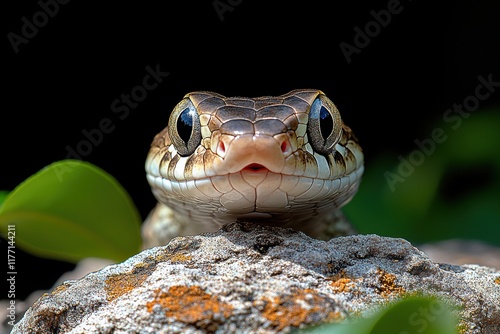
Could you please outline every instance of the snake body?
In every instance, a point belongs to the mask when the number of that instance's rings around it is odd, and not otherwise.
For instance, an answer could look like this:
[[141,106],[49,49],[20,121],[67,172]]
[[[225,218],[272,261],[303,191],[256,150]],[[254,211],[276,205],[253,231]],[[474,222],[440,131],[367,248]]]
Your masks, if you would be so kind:
[[217,93],[203,91],[188,93],[173,109],[167,127],[155,136],[146,160],[147,179],[159,203],[149,216],[144,227],[149,238],[158,239],[155,243],[163,243],[173,236],[215,230],[229,222],[240,220],[276,226],[291,227],[316,237],[324,231],[331,220],[338,216],[338,210],[351,200],[358,188],[363,171],[363,153],[351,129],[342,122],[339,111],[321,90],[304,89],[292,91],[284,95],[253,98],[239,97],[226,97]]

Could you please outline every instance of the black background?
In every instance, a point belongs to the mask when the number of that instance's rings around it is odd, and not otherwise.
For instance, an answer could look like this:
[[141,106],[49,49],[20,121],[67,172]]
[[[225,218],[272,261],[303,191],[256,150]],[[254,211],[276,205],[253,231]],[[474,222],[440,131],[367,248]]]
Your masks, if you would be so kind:
[[[193,2],[122,2],[115,5],[74,1],[59,5],[58,12],[25,44],[20,44],[17,54],[8,38],[9,33],[21,34],[23,16],[33,23],[33,15],[42,9],[37,1],[26,1],[3,5],[4,36],[3,41],[4,82],[0,126],[0,189],[11,190],[22,181],[48,164],[67,157],[67,146],[74,148],[85,138],[82,131],[96,129],[103,118],[110,118],[115,128],[83,158],[97,165],[116,177],[131,195],[144,219],[155,202],[145,179],[144,160],[153,136],[165,126],[170,111],[185,93],[196,90],[212,90],[228,96],[278,95],[297,88],[317,88],[323,90],[338,106],[346,123],[355,131],[365,151],[367,169],[374,157],[383,152],[399,155],[412,148],[414,139],[427,135],[423,129],[442,117],[444,111],[473,93],[480,75],[486,77],[492,72],[495,81],[500,81],[500,4],[491,0],[447,2],[400,1],[400,13],[392,15],[390,23],[377,34],[348,63],[339,46],[342,42],[354,45],[355,27],[364,30],[366,24],[374,20],[372,13],[385,9],[391,1],[338,2],[300,1],[236,1],[220,0],[232,9],[218,14],[213,1]],[[50,287],[55,278],[73,266],[66,263],[40,259],[18,250],[16,262],[18,267],[17,286],[18,297],[23,298],[32,290]],[[157,67],[170,75],[122,120],[111,109],[112,102],[142,83],[146,66]],[[480,106],[487,107],[499,103],[497,92]]]

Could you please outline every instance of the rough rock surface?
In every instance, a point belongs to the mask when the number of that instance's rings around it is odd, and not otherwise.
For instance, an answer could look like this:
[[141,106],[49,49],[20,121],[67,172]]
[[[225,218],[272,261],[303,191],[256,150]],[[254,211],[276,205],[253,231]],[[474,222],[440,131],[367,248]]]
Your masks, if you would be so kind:
[[500,333],[500,272],[491,268],[472,265],[458,266],[433,263],[425,254],[403,239],[387,238],[374,235],[358,235],[335,238],[327,242],[311,239],[302,233],[280,228],[262,227],[245,223],[232,223],[215,233],[173,239],[168,245],[148,249],[120,264],[108,266],[79,280],[66,282],[41,297],[26,313],[24,317],[13,329],[12,333],[214,333],[266,333],[285,332],[308,325],[342,320],[347,317],[367,314],[377,306],[399,297],[417,292],[437,295],[464,307],[459,311],[462,332],[467,333]]
[[[104,267],[113,263],[111,260],[96,258],[85,258],[80,261],[74,269],[65,273],[54,283],[53,288],[57,287],[67,280],[75,280],[83,277],[90,273],[101,269]],[[15,315],[16,321],[21,318],[31,305],[40,298],[43,294],[47,292],[46,290],[36,290],[29,295],[25,300],[16,300],[15,309]],[[0,326],[0,333],[10,333],[12,326],[8,323],[13,320],[8,317],[8,308],[10,304],[10,299],[5,299],[0,301],[0,319],[4,319]]]

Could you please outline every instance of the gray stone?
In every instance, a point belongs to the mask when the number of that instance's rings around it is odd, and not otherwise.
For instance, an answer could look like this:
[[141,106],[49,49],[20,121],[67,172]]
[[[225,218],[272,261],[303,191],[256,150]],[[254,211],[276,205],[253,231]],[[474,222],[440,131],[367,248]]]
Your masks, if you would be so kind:
[[[78,262],[74,269],[61,275],[54,284],[52,288],[55,288],[67,280],[75,280],[83,277],[90,273],[99,270],[113,262],[110,260],[98,258],[85,258]],[[29,307],[35,303],[43,294],[48,292],[45,290],[36,290],[29,295],[25,300],[15,300],[15,319],[17,320],[22,317]],[[0,301],[0,319],[4,319],[0,326],[0,333],[10,333],[12,326],[9,322],[13,321],[8,316],[8,308],[11,300],[5,299]]]
[[217,232],[196,236],[174,238],[168,245],[148,249],[122,263],[108,266],[79,280],[67,281],[39,299],[13,329],[12,333],[259,333],[289,332],[293,329],[319,323],[340,321],[348,317],[367,315],[379,306],[408,294],[420,293],[436,295],[463,307],[458,309],[463,333],[500,333],[500,272],[492,268],[473,265],[460,266],[437,264],[405,240],[371,235],[357,235],[335,238],[329,241],[315,240],[302,233],[287,229],[264,227],[246,223],[232,223]]

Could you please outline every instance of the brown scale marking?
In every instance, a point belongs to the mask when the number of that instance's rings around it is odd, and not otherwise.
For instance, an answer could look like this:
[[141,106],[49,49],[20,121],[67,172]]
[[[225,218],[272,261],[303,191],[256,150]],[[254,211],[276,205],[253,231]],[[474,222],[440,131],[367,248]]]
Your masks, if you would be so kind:
[[211,132],[215,131],[215,130],[219,129],[222,123],[220,119],[218,119],[215,115],[211,115],[210,119],[207,125]]
[[281,105],[283,100],[281,97],[261,97],[263,98],[259,98],[255,99],[255,109],[258,110],[265,107],[273,105]]
[[340,152],[336,151],[332,154],[328,155],[328,159],[327,160],[331,170],[331,174],[336,175],[344,175],[346,172],[346,165],[344,159],[344,158]]
[[183,171],[184,179],[188,180],[192,179],[194,166],[195,166],[196,162],[194,161],[197,154],[192,154],[188,159],[185,165],[184,172]]
[[285,124],[280,120],[274,119],[266,119],[264,120],[260,119],[255,122],[254,125],[255,132],[271,136],[281,133],[286,133],[288,129],[287,128]]
[[342,124],[342,133],[339,142],[342,146],[346,146],[347,142],[350,140],[352,130],[344,124]]
[[293,95],[296,96],[301,99],[305,101],[309,104],[312,104],[315,99],[319,96],[320,92],[319,90],[302,90],[298,91],[294,91],[294,93],[289,95]]
[[243,107],[235,106],[223,106],[218,108],[214,115],[219,119],[224,122],[235,119],[255,120],[256,116],[256,111],[253,109]]
[[291,115],[290,115],[285,118],[283,118],[283,122],[287,127],[290,130],[296,131],[298,127],[299,123],[298,117],[297,117],[295,113]]
[[225,101],[227,105],[233,106],[237,106],[241,107],[250,108],[254,109],[254,100],[248,98],[238,97],[232,97],[230,98],[226,98]]
[[191,155],[186,162],[184,175],[185,179],[192,179],[193,173],[193,169],[198,165],[203,164],[203,156],[205,149],[206,148],[201,147],[196,150],[195,154]]
[[314,156],[315,155],[309,154],[311,153],[306,152],[304,161],[306,165],[307,166],[308,166],[312,165],[317,166],[317,162]]
[[214,161],[217,156],[215,153],[210,150],[206,150],[204,154],[203,155],[203,165],[205,166],[205,170],[208,169],[212,168],[213,164],[214,166]]
[[198,113],[203,112],[208,112],[210,113],[214,111],[218,108],[225,105],[225,101],[222,99],[218,97],[212,97],[205,99],[202,101],[197,105],[193,102],[195,105],[198,111]]
[[251,120],[241,119],[233,119],[235,120],[230,120],[222,124],[219,129],[221,133],[227,135],[236,136],[240,134],[241,133],[254,133],[255,130],[254,125]]
[[[172,158],[172,154],[168,150],[164,149],[166,150],[160,150],[160,153],[159,151],[158,155],[162,155],[162,157],[160,161],[159,166],[160,171],[164,171],[167,170],[168,172],[168,167],[170,162]],[[163,175],[163,173],[160,174]]]
[[176,166],[178,162],[181,158],[179,154],[176,154],[176,155],[172,157],[168,165],[167,174],[168,178],[172,180],[175,179],[174,174]]
[[294,109],[290,107],[282,105],[278,106],[272,106],[261,108],[257,113],[258,118],[261,119],[275,118],[276,119],[283,120],[288,117],[295,114]]
[[217,93],[213,92],[204,92],[200,91],[200,92],[186,94],[185,97],[189,97],[190,101],[191,100],[195,107],[198,107],[199,104],[206,100],[211,99],[217,99],[221,100],[225,97]]
[[346,138],[345,144],[347,144],[348,141],[351,141],[358,142],[358,140],[354,133],[351,129],[351,128],[344,124],[343,125],[343,132]]
[[[308,152],[301,149],[299,149],[292,154],[295,158],[296,171],[297,170],[302,170],[302,166],[308,166],[308,164],[312,161],[316,162],[315,161],[314,156],[313,156],[309,153]],[[294,173],[294,175],[302,175],[305,173],[297,174]]]
[[[211,139],[209,138],[203,138],[201,142],[201,144],[205,150],[210,150],[211,143]],[[203,152],[205,152],[204,150]]]
[[208,146],[205,148],[208,150],[212,150],[210,151],[215,152],[217,151],[217,147],[220,140],[221,134],[218,128],[217,130],[215,130],[211,133],[211,137],[207,139]]
[[[346,155],[344,158],[346,169],[346,173],[350,174],[351,172],[355,170],[357,165],[356,163],[356,159],[352,151],[347,148],[346,149]],[[349,169],[346,168],[349,167]]]
[[310,107],[310,106],[307,102],[300,98],[296,96],[289,96],[284,99],[283,104],[287,105],[296,110],[307,111]]
[[295,150],[299,149],[297,141],[297,136],[295,131],[294,130],[290,130],[286,132],[289,141],[290,141],[292,148],[296,149]]

